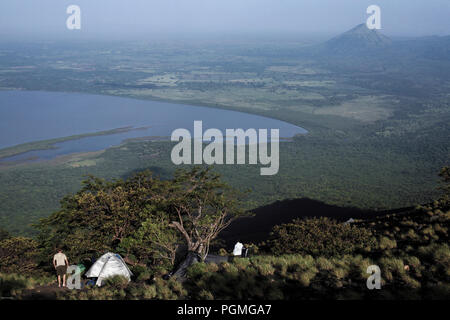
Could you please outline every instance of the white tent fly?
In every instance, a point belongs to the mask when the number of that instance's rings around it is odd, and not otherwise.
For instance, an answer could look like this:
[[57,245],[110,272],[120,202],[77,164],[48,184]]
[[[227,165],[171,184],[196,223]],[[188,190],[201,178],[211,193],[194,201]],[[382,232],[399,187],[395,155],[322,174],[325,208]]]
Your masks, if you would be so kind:
[[100,257],[90,268],[85,275],[88,278],[97,278],[96,286],[101,286],[104,279],[114,276],[122,276],[126,277],[130,282],[132,273],[120,255],[108,252]]

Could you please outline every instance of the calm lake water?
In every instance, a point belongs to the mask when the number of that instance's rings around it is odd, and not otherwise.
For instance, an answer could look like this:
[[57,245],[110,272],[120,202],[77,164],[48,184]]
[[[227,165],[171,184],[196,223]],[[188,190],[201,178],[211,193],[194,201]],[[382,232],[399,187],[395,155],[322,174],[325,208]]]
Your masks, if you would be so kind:
[[32,151],[0,160],[7,161],[27,160],[32,161],[52,159],[57,156],[80,152],[96,151],[120,144],[124,139],[153,136],[158,137],[170,137],[172,131],[178,128],[186,128],[193,133],[193,125],[195,120],[203,120],[203,131],[209,128],[218,128],[225,133],[225,129],[239,128],[246,129],[252,128],[259,129],[279,129],[281,138],[290,138],[297,134],[307,133],[305,129],[285,122],[265,117],[238,112],[211,108],[152,101],[147,101],[109,96],[69,93],[21,91],[0,91],[0,149],[28,142],[58,138],[88,133],[92,133],[125,127],[140,128],[148,128],[114,134],[99,136],[87,137],[55,144],[56,149]]

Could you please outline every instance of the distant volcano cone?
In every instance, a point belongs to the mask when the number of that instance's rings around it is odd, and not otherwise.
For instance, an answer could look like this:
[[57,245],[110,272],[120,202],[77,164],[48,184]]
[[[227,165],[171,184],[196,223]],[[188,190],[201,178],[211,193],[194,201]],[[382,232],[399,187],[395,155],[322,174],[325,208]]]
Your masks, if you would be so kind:
[[370,29],[364,24],[360,24],[354,28],[332,39],[323,44],[322,49],[323,49],[332,54],[349,54],[364,51],[381,49],[391,45],[391,39],[383,35],[379,31]]

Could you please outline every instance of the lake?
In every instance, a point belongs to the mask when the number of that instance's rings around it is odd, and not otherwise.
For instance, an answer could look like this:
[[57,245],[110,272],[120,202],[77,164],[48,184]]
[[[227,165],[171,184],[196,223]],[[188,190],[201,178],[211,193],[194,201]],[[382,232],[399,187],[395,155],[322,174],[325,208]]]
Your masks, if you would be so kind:
[[178,128],[185,128],[193,132],[193,124],[195,120],[203,120],[203,130],[210,128],[217,128],[223,131],[228,128],[280,129],[280,138],[290,138],[298,134],[308,133],[305,129],[279,120],[240,112],[204,107],[153,101],[98,95],[71,93],[23,91],[0,91],[0,149],[18,145],[24,143],[98,132],[131,126],[132,130],[113,134],[85,137],[78,139],[56,143],[54,149],[30,151],[10,157],[1,159],[0,161],[35,161],[52,159],[58,156],[81,152],[86,152],[102,150],[112,146],[120,145],[125,139],[145,137],[170,137],[172,131]]

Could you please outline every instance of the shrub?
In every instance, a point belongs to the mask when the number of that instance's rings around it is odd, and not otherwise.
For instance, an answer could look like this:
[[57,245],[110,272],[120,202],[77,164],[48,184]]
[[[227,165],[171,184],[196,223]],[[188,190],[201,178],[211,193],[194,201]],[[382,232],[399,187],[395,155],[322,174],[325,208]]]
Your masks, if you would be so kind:
[[346,225],[324,217],[320,218],[308,219],[301,220],[297,219],[290,223],[274,227],[269,244],[271,252],[276,255],[287,254],[310,254],[314,256],[333,256],[353,253],[367,250],[375,246],[375,239],[369,230],[361,227]]
[[210,291],[206,290],[201,290],[203,291],[200,291],[199,295],[199,299],[204,300],[214,300],[214,296],[213,295]]
[[150,272],[150,270],[144,266],[138,265],[131,267],[131,270],[134,275],[137,282],[144,282],[150,280],[152,276],[152,272]]
[[249,259],[241,258],[236,258],[233,260],[234,264],[238,270],[244,270],[249,266],[250,262],[250,260]]
[[156,286],[155,285],[151,285],[149,286],[144,286],[144,288],[142,298],[147,299],[153,299],[155,298],[157,294],[156,290]]
[[173,279],[167,281],[157,278],[155,281],[156,297],[157,299],[168,300],[185,299],[187,293],[182,284]]
[[128,279],[126,277],[118,275],[110,277],[109,277],[104,280],[103,282],[103,286],[108,288],[121,289],[127,287],[129,283]]
[[323,257],[319,257],[316,261],[316,263],[319,269],[328,271],[333,269],[333,265],[334,264],[327,259]]
[[268,263],[262,263],[257,266],[257,268],[259,272],[262,276],[269,276],[274,274],[275,270],[275,269],[272,264]]
[[397,247],[397,242],[386,237],[381,237],[379,241],[379,248],[382,250],[386,250],[393,249]]

